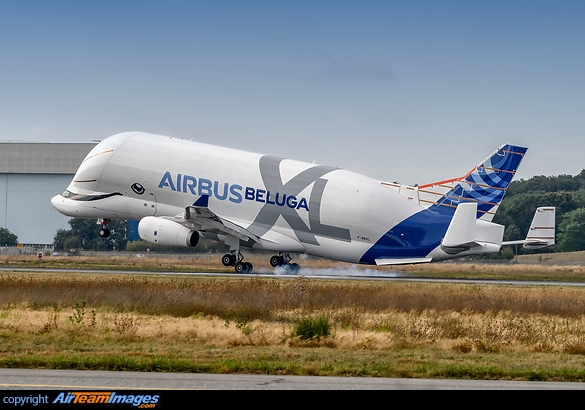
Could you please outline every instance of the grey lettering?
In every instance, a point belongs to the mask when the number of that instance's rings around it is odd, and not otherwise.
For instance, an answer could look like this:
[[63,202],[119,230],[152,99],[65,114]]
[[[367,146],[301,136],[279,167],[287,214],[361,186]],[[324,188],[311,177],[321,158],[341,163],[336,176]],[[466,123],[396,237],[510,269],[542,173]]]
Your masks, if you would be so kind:
[[[321,224],[320,217],[320,204],[327,181],[320,178],[336,169],[336,168],[325,166],[315,166],[299,173],[284,185],[280,173],[280,164],[284,158],[269,156],[263,156],[259,163],[260,172],[267,192],[276,192],[275,202],[280,205],[278,192],[286,195],[287,199],[291,197],[298,197],[303,190],[314,183],[311,194],[309,206],[309,220],[311,227],[307,226],[294,207],[288,206],[272,206],[269,202],[263,206],[254,221],[247,229],[260,237],[270,230],[281,215],[295,233],[299,241],[306,244],[319,245],[315,235],[330,237],[347,241],[351,241],[350,233],[347,229]],[[282,200],[284,205],[284,196]]]

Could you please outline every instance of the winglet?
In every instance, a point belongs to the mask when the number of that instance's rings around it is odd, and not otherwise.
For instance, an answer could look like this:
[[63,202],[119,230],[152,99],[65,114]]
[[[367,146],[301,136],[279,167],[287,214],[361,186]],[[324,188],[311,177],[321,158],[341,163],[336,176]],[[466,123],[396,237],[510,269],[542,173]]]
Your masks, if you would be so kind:
[[201,197],[196,200],[193,204],[193,206],[200,207],[208,207],[209,205],[209,196],[205,195],[202,195]]

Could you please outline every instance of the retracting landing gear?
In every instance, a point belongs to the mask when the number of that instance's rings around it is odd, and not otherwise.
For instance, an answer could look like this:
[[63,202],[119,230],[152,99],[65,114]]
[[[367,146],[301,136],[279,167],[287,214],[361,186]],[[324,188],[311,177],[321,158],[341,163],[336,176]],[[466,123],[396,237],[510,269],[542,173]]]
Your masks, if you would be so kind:
[[243,262],[243,258],[242,254],[238,251],[232,251],[231,254],[225,254],[222,258],[222,264],[225,266],[233,266],[236,273],[242,273],[247,274],[252,273],[253,269],[253,265],[249,262]]
[[99,231],[99,236],[103,238],[105,238],[109,237],[110,233],[110,231],[107,226],[110,224],[110,219],[98,219],[97,224],[102,226],[100,230]]
[[281,252],[279,255],[275,255],[270,258],[270,264],[275,268],[279,267],[283,269],[287,273],[291,273],[298,274],[300,271],[300,265],[296,263],[290,263],[291,259],[290,254]]

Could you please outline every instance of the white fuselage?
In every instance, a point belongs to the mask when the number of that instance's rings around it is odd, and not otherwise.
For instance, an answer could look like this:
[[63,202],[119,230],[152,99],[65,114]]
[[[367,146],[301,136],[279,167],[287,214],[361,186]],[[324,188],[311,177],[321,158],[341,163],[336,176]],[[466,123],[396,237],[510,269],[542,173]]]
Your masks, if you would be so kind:
[[[65,193],[54,197],[52,203],[61,213],[75,217],[132,220],[139,220],[146,216],[171,217],[182,214],[202,196],[209,196],[209,208],[215,215],[245,229],[261,239],[251,246],[275,251],[306,253],[354,263],[375,263],[377,257],[431,258],[435,260],[451,257],[440,250],[439,245],[452,217],[430,211],[379,181],[350,171],[269,156],[180,139],[138,132],[129,132],[113,136],[100,143],[88,154]],[[200,232],[213,239],[222,239],[221,233]],[[404,221],[420,213],[413,225]],[[384,250],[376,248],[378,242],[384,242]]]

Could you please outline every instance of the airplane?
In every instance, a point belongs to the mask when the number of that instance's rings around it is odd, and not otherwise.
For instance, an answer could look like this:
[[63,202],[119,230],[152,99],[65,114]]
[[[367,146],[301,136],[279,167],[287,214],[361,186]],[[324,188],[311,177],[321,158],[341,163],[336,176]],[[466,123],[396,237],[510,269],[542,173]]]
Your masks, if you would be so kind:
[[142,240],[163,245],[195,247],[200,236],[225,243],[231,250],[221,258],[223,264],[234,268],[237,273],[252,273],[253,265],[245,261],[240,249],[246,247],[274,252],[269,264],[298,274],[300,266],[292,261],[290,254],[308,254],[356,264],[391,265],[434,262],[472,255],[481,255],[499,252],[503,244],[504,226],[491,222],[527,148],[506,144],[501,146],[477,166],[461,177],[419,186],[411,186],[377,180],[347,170],[196,142],[178,138],[141,132],[125,132],[110,137],[97,144],[85,158],[66,190],[51,199],[54,208],[69,217],[97,218],[102,238],[109,235],[108,225],[112,219],[139,221],[138,232]]

